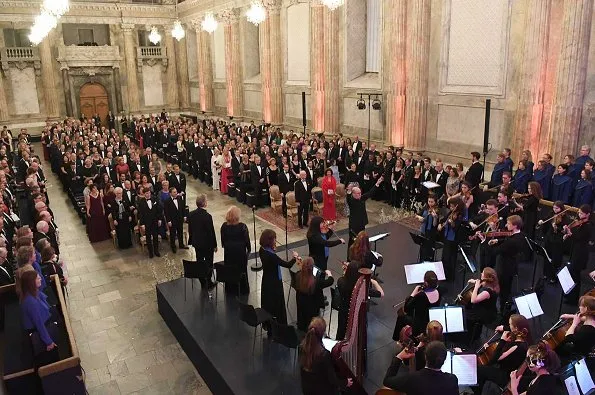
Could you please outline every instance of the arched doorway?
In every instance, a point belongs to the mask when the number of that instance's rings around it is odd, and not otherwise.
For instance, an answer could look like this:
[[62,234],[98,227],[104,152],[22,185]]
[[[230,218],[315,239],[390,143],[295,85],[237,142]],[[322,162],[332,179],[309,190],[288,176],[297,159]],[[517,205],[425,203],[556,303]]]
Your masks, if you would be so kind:
[[91,119],[96,113],[104,124],[109,110],[109,104],[107,91],[101,84],[95,83],[87,83],[80,88],[80,112],[85,115],[87,119]]

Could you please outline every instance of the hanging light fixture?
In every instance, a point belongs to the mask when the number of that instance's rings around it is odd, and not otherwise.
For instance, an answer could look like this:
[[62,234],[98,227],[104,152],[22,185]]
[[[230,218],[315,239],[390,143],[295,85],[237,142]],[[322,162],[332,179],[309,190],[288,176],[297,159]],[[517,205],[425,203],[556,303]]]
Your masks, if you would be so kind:
[[49,13],[54,16],[59,17],[63,15],[68,12],[70,7],[69,4],[69,0],[43,0],[43,8]]
[[205,16],[205,17],[201,24],[203,30],[209,32],[207,33],[212,33],[217,29],[218,23],[214,16],[212,12],[208,12]]
[[344,4],[344,0],[321,0],[323,5],[324,5],[327,7],[332,11],[333,11]]
[[152,26],[150,32],[150,33],[148,36],[149,41],[155,45],[157,45],[161,40],[161,36],[158,30],[155,26]]
[[173,25],[173,27],[171,33],[174,38],[178,41],[179,41],[185,37],[185,31],[182,25],[180,20],[176,20]]
[[57,18],[53,15],[44,10],[36,17],[33,25],[31,28],[31,32],[28,37],[30,42],[35,45],[37,45],[48,35],[51,30],[57,26]]
[[247,20],[257,26],[261,23],[266,19],[266,10],[264,6],[261,1],[252,1],[251,6],[246,13]]

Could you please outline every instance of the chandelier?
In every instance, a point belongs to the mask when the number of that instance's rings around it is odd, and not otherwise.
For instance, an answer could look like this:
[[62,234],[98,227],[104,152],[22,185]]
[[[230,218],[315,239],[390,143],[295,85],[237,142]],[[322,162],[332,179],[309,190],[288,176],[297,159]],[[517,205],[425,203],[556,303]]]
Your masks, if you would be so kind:
[[178,41],[179,41],[185,37],[185,31],[182,25],[180,20],[176,20],[173,25],[173,27],[171,33],[174,38]]
[[332,11],[333,11],[337,8],[343,5],[344,1],[345,0],[321,0],[323,5],[324,5],[330,9]]
[[203,30],[209,32],[207,33],[212,33],[217,29],[218,23],[214,16],[212,12],[208,12],[205,16],[205,17],[201,24]]
[[37,45],[48,35],[51,30],[57,26],[57,18],[53,15],[44,10],[41,14],[36,17],[30,33],[28,37],[30,42],[35,45]]
[[266,19],[266,10],[261,1],[253,1],[250,7],[246,13],[247,20],[257,26],[261,23]]
[[69,0],[43,0],[43,9],[49,13],[59,18],[59,17],[63,15],[69,11]]
[[158,30],[155,26],[152,26],[150,32],[150,33],[148,36],[149,41],[155,45],[157,45],[161,40],[161,36]]

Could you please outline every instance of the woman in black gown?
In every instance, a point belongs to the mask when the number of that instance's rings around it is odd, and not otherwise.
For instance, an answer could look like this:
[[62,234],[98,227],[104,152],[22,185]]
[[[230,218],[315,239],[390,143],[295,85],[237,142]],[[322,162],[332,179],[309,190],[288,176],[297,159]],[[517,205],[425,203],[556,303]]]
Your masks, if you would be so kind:
[[[260,236],[260,243],[259,256],[261,260],[263,268],[261,290],[261,304],[262,308],[274,317],[278,323],[286,325],[287,323],[282,275],[281,274],[281,267],[290,269],[294,264],[299,255],[293,251],[293,259],[287,262],[278,257],[275,251],[276,239],[276,233],[270,229],[265,229]],[[268,331],[270,328],[264,327]]]
[[314,275],[314,261],[310,256],[303,260],[300,271],[296,276],[295,286],[296,290],[297,322],[298,329],[305,332],[312,319],[320,314],[320,306],[324,303],[320,299],[320,295],[323,289],[332,285],[334,280],[329,270],[323,271],[318,270]]
[[480,281],[472,279],[468,282],[473,285],[469,302],[466,306],[465,316],[467,320],[467,331],[472,335],[468,337],[470,343],[476,341],[481,335],[482,326],[494,322],[497,317],[497,301],[500,288],[496,271],[493,268],[487,267],[482,270]]
[[532,180],[528,185],[528,195],[525,200],[521,204],[515,200],[513,201],[522,212],[523,222],[523,230],[527,237],[534,240],[535,234],[535,228],[537,224],[537,218],[539,202],[543,197],[540,184]]
[[[236,267],[241,276],[239,290],[240,294],[248,294],[250,290],[247,273],[248,257],[251,250],[251,246],[248,228],[246,224],[240,222],[240,209],[234,205],[229,208],[226,214],[226,222],[222,224],[220,231],[222,247],[224,248],[224,265],[229,266]],[[225,283],[226,292],[237,292],[238,289],[235,284],[231,284]]]
[[313,259],[316,266],[323,270],[327,270],[327,263],[329,255],[329,248],[345,243],[344,239],[338,237],[332,241],[331,238],[334,234],[326,221],[324,221],[322,217],[316,216],[311,219],[309,228],[307,232],[307,237],[309,249],[309,254]]

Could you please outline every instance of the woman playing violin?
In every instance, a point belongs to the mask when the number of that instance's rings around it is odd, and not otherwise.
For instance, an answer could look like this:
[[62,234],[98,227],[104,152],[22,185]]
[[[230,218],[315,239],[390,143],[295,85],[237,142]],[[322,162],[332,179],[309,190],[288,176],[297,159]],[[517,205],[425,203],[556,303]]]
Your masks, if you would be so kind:
[[554,395],[559,393],[558,388],[559,384],[559,380],[556,374],[560,368],[560,361],[556,353],[545,344],[540,342],[536,345],[530,346],[527,352],[526,360],[527,368],[536,375],[529,384],[525,392],[519,393],[519,383],[521,380],[522,374],[517,375],[517,370],[510,373],[510,390],[512,395]]
[[437,229],[439,219],[438,216],[438,208],[436,198],[431,192],[427,199],[427,205],[421,216],[417,217],[421,221],[420,232],[427,240],[421,247],[420,255],[421,261],[432,261],[434,258],[434,252],[433,247],[438,234]]
[[586,204],[579,208],[578,216],[579,218],[569,225],[563,226],[564,239],[570,239],[572,243],[570,262],[570,272],[576,285],[572,291],[566,295],[565,300],[566,304],[576,305],[578,301],[579,297],[581,277],[581,271],[585,269],[589,258],[588,247],[591,236],[591,227],[589,223],[590,217],[592,210],[590,206]]
[[[504,331],[502,325],[495,330],[503,332],[491,361],[488,365],[482,365],[478,366],[478,386],[471,387],[475,395],[480,395],[486,382],[490,381],[502,388],[508,383],[511,372],[517,369],[524,361],[529,345],[532,341],[530,330],[530,323],[524,316],[517,314],[512,314],[509,319],[510,331]],[[483,346],[487,348],[488,344]]]
[[464,180],[461,184],[461,191],[453,196],[454,197],[460,196],[465,204],[467,215],[465,217],[470,218],[476,214],[477,209],[474,203],[474,197],[472,193],[472,189],[471,184]]
[[487,267],[482,271],[480,280],[470,279],[469,283],[474,285],[471,291],[470,303],[466,307],[467,330],[472,334],[469,340],[471,344],[478,339],[481,333],[482,325],[493,323],[497,316],[497,307],[496,305],[500,288],[497,273],[493,268]]
[[522,213],[524,225],[524,231],[529,238],[534,239],[535,231],[535,227],[537,223],[537,211],[539,206],[539,202],[543,197],[541,187],[537,182],[532,181],[528,183],[528,195],[526,195],[522,204],[513,199],[513,202]]
[[564,342],[555,350],[562,359],[570,359],[579,356],[583,357],[589,354],[595,345],[595,297],[586,295],[579,298],[579,313],[575,314],[563,314],[560,318],[566,320],[572,320],[571,325],[566,332]]
[[554,217],[548,223],[540,220],[538,224],[544,235],[545,248],[552,261],[551,265],[545,265],[544,270],[544,274],[548,279],[551,285],[557,283],[556,274],[562,264],[564,250],[563,246],[564,242],[563,237],[562,228],[570,223],[563,212],[565,208],[564,202],[560,201],[555,201],[552,207]]
[[315,266],[322,270],[327,270],[327,265],[329,253],[329,248],[345,243],[344,239],[338,238],[331,240],[331,238],[334,234],[331,228],[332,224],[326,221],[324,221],[322,217],[316,216],[311,219],[309,228],[307,232],[307,237],[309,249],[309,255],[313,258]]
[[465,206],[462,199],[458,197],[448,199],[448,205],[451,213],[446,217],[444,222],[441,222],[438,226],[438,231],[442,232],[443,236],[444,248],[443,246],[442,260],[447,278],[451,279],[455,273],[457,256],[458,252],[459,232],[462,223]]
[[357,236],[349,249],[349,261],[356,261],[360,263],[361,267],[370,269],[374,266],[381,267],[383,262],[383,257],[380,255],[375,255],[371,249],[371,247],[368,235],[365,231],[361,231]]

